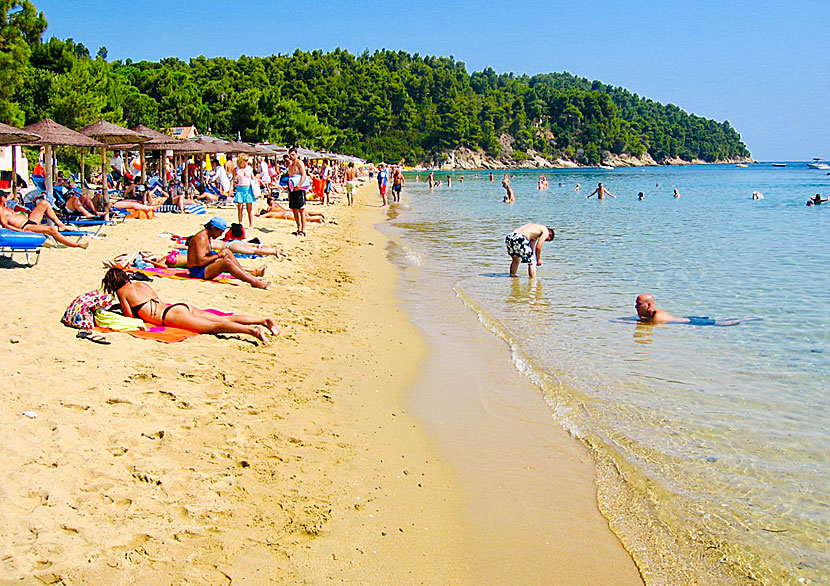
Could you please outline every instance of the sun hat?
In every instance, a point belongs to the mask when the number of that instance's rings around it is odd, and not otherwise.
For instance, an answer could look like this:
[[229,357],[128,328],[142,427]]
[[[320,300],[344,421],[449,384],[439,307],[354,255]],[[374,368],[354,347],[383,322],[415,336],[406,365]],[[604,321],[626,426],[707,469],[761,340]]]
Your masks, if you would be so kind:
[[224,218],[218,217],[213,217],[207,222],[206,227],[209,226],[222,230],[227,230],[228,226],[227,222]]

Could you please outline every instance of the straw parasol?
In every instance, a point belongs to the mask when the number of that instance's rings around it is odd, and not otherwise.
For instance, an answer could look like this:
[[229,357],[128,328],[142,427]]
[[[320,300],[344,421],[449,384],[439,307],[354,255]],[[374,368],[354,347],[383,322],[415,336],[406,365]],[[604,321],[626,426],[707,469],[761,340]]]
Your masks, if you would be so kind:
[[[132,128],[132,131],[150,137],[150,140],[140,144],[145,150],[156,151],[160,151],[159,160],[159,173],[165,186],[167,185],[166,173],[163,172],[163,162],[165,158],[165,152],[168,151],[183,153],[188,153],[192,152],[192,147],[188,146],[187,141],[180,140],[141,124]],[[135,144],[126,144],[111,145],[111,148],[122,150],[129,150],[133,149]],[[142,175],[144,175],[144,162],[142,159]]]
[[23,130],[40,135],[40,139],[29,143],[30,145],[45,146],[46,172],[45,182],[47,194],[51,194],[53,182],[52,146],[70,146],[95,148],[104,146],[103,144],[85,135],[70,129],[49,119],[26,126]]
[[12,194],[16,194],[17,190],[17,177],[16,154],[16,144],[27,143],[31,141],[41,139],[40,135],[33,133],[27,132],[21,129],[1,123],[0,124],[0,145],[11,145],[11,155],[12,175],[11,184]]
[[[145,183],[144,162],[144,151],[140,144],[148,141],[152,137],[138,133],[104,120],[99,121],[79,131],[83,134],[94,138],[107,145],[135,144],[139,144],[141,163],[141,182]],[[102,183],[106,177],[106,145],[102,148]]]

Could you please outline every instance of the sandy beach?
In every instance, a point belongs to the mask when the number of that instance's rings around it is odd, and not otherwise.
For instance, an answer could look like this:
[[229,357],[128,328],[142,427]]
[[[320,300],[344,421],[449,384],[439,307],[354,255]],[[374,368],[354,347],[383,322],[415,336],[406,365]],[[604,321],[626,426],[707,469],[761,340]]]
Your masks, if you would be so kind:
[[[527,547],[505,549],[503,566],[521,565],[523,552],[532,552],[518,583],[641,584],[635,566],[597,511],[591,459],[584,447],[542,415],[543,402],[517,419],[530,422],[532,444],[516,466],[534,477],[526,484],[514,469],[505,471],[522,490],[520,507],[480,498],[468,488],[483,479],[451,454],[463,450],[465,439],[454,438],[451,448],[409,412],[409,405],[427,405],[428,399],[408,396],[431,350],[399,306],[395,293],[397,269],[386,258],[387,239],[373,227],[386,217],[371,186],[359,190],[357,205],[326,208],[329,224],[311,225],[307,239],[292,237],[293,222],[259,219],[254,232],[265,244],[286,248],[289,260],[266,260],[270,289],[158,278],[151,284],[165,301],[187,301],[198,307],[276,317],[283,332],[266,347],[237,335],[200,336],[173,345],[111,333],[107,347],[81,340],[58,320],[76,295],[97,288],[105,271],[100,261],[124,252],[170,250],[170,240],[161,233],[192,234],[211,216],[161,214],[151,221],[132,220],[106,230],[107,237],[93,240],[88,250],[45,250],[36,268],[0,268],[4,315],[0,331],[0,354],[4,367],[0,404],[2,479],[0,486],[0,584],[481,584],[499,537],[514,541],[526,519],[537,518],[546,501],[557,528],[544,543],[522,534]],[[505,461],[528,444],[520,429],[507,432],[514,441],[498,450]],[[457,383],[433,367],[432,392]],[[227,209],[218,214],[235,221],[236,211]],[[499,470],[488,475],[498,485]],[[490,583],[510,583],[501,575]]]

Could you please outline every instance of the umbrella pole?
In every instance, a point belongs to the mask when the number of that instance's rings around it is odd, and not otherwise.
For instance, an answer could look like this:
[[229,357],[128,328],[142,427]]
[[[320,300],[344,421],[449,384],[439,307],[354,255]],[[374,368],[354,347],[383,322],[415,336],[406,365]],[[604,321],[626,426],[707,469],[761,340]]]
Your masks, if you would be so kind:
[[12,196],[16,201],[17,191],[17,177],[16,154],[16,146],[11,144],[12,168],[12,173],[11,184],[12,192]]
[[189,157],[185,156],[184,167],[184,191],[182,195],[183,198],[186,198],[189,190]]
[[141,173],[141,183],[146,185],[147,181],[146,167],[145,152],[143,142],[139,146],[140,157]]
[[45,145],[45,155],[47,162],[45,170],[46,175],[45,180],[45,188],[47,197],[47,201],[52,196],[53,186],[52,172],[53,172],[52,165],[53,167],[52,149],[52,145]]
[[85,177],[85,147],[81,147],[81,152],[80,175],[80,185],[82,193],[86,193],[85,184],[86,186]]
[[106,167],[106,147],[102,145],[101,154],[101,185],[102,201],[107,205],[109,201],[108,194],[108,185]]

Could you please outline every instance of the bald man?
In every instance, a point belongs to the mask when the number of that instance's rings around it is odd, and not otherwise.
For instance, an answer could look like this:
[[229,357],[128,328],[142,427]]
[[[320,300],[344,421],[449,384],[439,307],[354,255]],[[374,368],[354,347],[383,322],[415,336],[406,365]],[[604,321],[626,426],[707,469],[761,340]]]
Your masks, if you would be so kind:
[[635,305],[639,318],[642,323],[659,324],[670,322],[688,322],[688,318],[677,318],[666,312],[655,307],[654,298],[650,293],[642,293],[637,297]]

